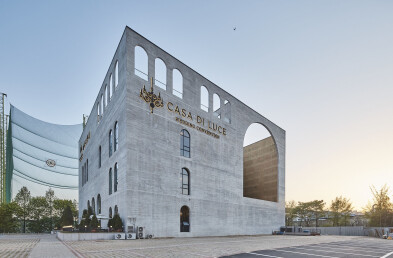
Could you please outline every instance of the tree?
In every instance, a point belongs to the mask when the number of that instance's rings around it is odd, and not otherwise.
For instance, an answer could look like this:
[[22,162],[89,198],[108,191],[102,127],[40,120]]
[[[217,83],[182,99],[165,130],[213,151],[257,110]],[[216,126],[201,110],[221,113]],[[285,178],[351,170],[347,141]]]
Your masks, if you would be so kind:
[[369,225],[374,226],[385,227],[393,225],[393,205],[390,200],[389,193],[389,188],[385,185],[378,191],[374,186],[370,187],[373,197],[373,203],[368,205],[366,208],[366,213],[369,220]]
[[66,206],[66,208],[64,210],[60,222],[61,220],[61,225],[62,227],[66,226],[73,225],[74,219],[73,221],[73,216],[72,211],[70,206]]
[[96,229],[98,228],[99,223],[97,218],[95,214],[94,214],[91,220],[90,225],[91,229],[95,230]]
[[19,230],[19,222],[17,218],[17,214],[21,213],[19,205],[15,202],[11,202],[9,203],[4,203],[0,204],[0,231],[3,233],[11,233],[18,232]]
[[21,207],[20,214],[17,215],[22,219],[23,219],[23,233],[26,233],[26,221],[29,216],[30,210],[30,205],[29,205],[31,198],[30,191],[28,191],[27,187],[23,186],[19,191],[15,197],[15,202]]
[[296,205],[295,201],[291,200],[293,201],[286,202],[285,207],[285,211],[286,217],[285,222],[286,220],[286,226],[291,226],[293,225],[293,221],[295,218],[297,214],[296,213]]
[[341,196],[340,197],[336,197],[331,203],[330,208],[330,210],[333,214],[333,226],[342,226],[342,225],[346,226],[350,215],[353,209],[352,204],[349,199]]
[[316,200],[309,202],[309,203],[308,207],[311,212],[313,218],[314,216],[315,220],[315,226],[318,227],[318,222],[320,217],[322,217],[325,212],[324,213],[324,208],[326,203],[322,200]]
[[122,230],[123,226],[122,220],[121,219],[119,215],[120,214],[115,214],[113,217],[112,222],[113,223],[111,223],[114,230]]
[[30,217],[31,221],[29,224],[29,228],[31,232],[42,233],[42,232],[46,232],[50,230],[50,220],[48,216],[47,215],[48,204],[46,198],[42,196],[38,196],[36,197],[32,197],[29,204],[29,208],[30,214],[29,219]]
[[50,232],[53,228],[53,224],[54,224],[53,218],[54,202],[56,198],[54,192],[50,187],[46,192],[45,197],[48,204],[48,211],[47,209],[48,216],[50,219],[51,224],[50,225]]
[[296,207],[294,212],[295,212],[297,216],[300,220],[300,226],[302,226],[303,220],[306,224],[306,226],[310,226],[310,223],[312,214],[310,208],[310,202],[298,202],[298,204]]

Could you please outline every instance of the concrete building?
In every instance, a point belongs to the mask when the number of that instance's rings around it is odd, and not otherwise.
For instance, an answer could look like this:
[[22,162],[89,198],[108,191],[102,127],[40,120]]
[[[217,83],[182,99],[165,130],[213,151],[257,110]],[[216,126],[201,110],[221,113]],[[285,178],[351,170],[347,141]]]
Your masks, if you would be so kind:
[[[110,217],[118,212],[123,221],[126,231],[135,226],[144,226],[146,233],[159,237],[177,237],[264,234],[276,230],[285,223],[285,131],[136,32],[126,27],[80,139],[79,192],[79,217],[89,204],[100,217]],[[271,138],[255,144],[256,150],[246,151],[243,155],[243,143],[246,131],[252,123],[261,123],[271,134]],[[106,227],[107,222],[102,220],[102,228]],[[247,164],[243,167],[243,158]]]

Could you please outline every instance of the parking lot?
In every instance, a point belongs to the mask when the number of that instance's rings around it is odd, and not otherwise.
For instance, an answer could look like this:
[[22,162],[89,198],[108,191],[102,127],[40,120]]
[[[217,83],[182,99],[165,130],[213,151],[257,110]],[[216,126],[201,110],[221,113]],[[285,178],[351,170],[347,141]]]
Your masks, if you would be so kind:
[[222,256],[225,257],[237,258],[248,257],[269,257],[274,258],[289,257],[293,258],[310,257],[325,257],[329,258],[344,257],[358,257],[356,258],[365,257],[363,258],[371,257],[382,258],[393,257],[393,241],[370,238],[365,238],[363,239],[356,239],[345,241],[340,241],[316,244],[296,246],[264,250],[258,250],[250,252],[227,256]]
[[274,236],[270,235],[250,236],[212,237],[188,238],[171,238],[144,240],[108,240],[61,242],[54,235],[34,234],[19,235],[0,235],[0,257],[128,257],[255,257],[354,257],[393,257],[390,253],[393,252],[393,240],[387,240],[365,237],[335,236]]

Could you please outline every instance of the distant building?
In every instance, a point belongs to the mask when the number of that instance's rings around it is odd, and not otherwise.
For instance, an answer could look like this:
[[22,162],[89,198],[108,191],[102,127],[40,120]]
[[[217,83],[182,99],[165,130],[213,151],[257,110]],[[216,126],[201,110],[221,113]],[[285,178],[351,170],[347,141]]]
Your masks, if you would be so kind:
[[[146,232],[157,237],[178,237],[201,236],[242,235],[269,233],[285,224],[285,131],[241,102],[237,99],[131,29],[126,27],[114,57],[110,65],[80,139],[79,190],[79,218],[89,205],[101,219],[102,228],[106,227],[108,219],[118,212],[124,223],[126,231],[134,231],[136,226],[144,226]],[[272,136],[243,149],[244,135],[252,123],[260,123],[269,130]],[[248,94],[254,94],[251,88]]]

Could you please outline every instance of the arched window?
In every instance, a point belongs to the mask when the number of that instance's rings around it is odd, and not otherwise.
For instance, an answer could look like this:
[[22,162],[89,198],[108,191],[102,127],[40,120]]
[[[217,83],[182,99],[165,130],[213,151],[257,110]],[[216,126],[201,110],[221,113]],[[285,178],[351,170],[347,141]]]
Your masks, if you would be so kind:
[[98,194],[97,199],[97,210],[98,214],[101,214],[101,199],[100,194]]
[[100,104],[98,101],[97,106],[97,123],[99,123],[100,119]]
[[201,109],[207,112],[209,111],[209,93],[206,87],[205,86],[201,86],[201,97],[200,101],[201,101],[200,105]]
[[109,78],[109,97],[111,100],[112,96],[112,95],[114,92],[113,82],[112,73]]
[[188,131],[184,129],[182,129],[180,135],[180,155],[185,157],[190,158],[190,135]]
[[110,206],[109,211],[109,218],[112,218],[112,208]]
[[179,70],[175,69],[173,71],[173,94],[178,97],[181,98],[183,97],[183,77]]
[[116,204],[114,209],[115,211],[114,210],[115,214],[115,215],[119,213],[118,210],[118,206]]
[[109,157],[111,157],[112,153],[112,141],[113,135],[112,130],[110,130],[109,135]]
[[180,212],[180,232],[190,232],[190,225],[189,212],[189,208],[186,206],[182,206]]
[[190,195],[190,176],[189,172],[186,168],[182,168],[182,194],[185,195]]
[[166,90],[166,82],[167,84],[166,75],[166,66],[164,62],[160,58],[156,58],[155,61],[155,85],[165,90]]
[[90,200],[88,200],[87,203],[87,209],[89,209],[90,205]]
[[85,166],[86,174],[86,183],[88,180],[88,160],[87,158]]
[[101,99],[100,110],[102,116],[104,112],[103,107],[104,109],[104,98],[102,93],[101,95]]
[[92,201],[92,209],[94,215],[95,213],[95,200],[93,196]]
[[110,168],[109,173],[109,195],[112,194],[112,168]]
[[99,154],[98,161],[99,169],[101,166],[101,152],[102,154],[101,149],[101,144],[99,147]]
[[105,107],[106,107],[109,101],[108,96],[108,88],[106,84],[105,86],[105,93],[104,91],[105,95]]
[[118,148],[118,122],[115,122],[114,131],[114,150],[115,152]]
[[116,163],[114,167],[114,192],[117,192],[118,186],[117,188],[118,184],[118,164]]
[[118,85],[119,78],[118,67],[118,61],[116,61],[115,66],[115,89]]
[[219,118],[221,118],[221,111],[220,104],[221,106],[220,99],[219,95],[215,93],[214,95],[213,93],[213,109],[214,115],[218,117]]
[[136,75],[145,80],[148,81],[148,57],[146,52],[142,47],[138,46],[136,46],[135,49],[135,75]]
[[229,101],[227,100],[225,100],[224,103],[223,114],[223,118],[225,122],[230,123],[231,123],[231,105]]

